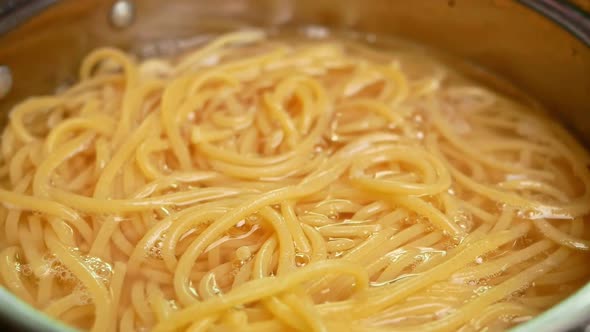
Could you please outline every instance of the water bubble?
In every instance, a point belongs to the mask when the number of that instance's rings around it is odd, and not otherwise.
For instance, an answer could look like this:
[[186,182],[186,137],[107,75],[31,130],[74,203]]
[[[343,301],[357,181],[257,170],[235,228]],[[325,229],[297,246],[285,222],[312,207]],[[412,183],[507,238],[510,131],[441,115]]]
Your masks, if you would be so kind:
[[175,311],[177,311],[181,308],[180,307],[176,301],[172,299],[170,300],[168,300],[168,304],[171,309]]
[[450,314],[455,311],[452,308],[448,307],[443,309],[435,311],[435,316],[438,318],[443,318],[446,316],[450,315]]
[[81,256],[85,264],[93,273],[94,278],[101,282],[105,284],[109,284],[112,274],[112,268],[110,264],[101,260],[99,257],[87,256]]
[[404,218],[400,220],[400,224],[404,226],[408,226],[414,223],[415,223],[415,219],[409,216],[408,217],[404,217]]
[[[232,261],[232,267],[235,269],[233,270],[239,269],[243,266],[245,262],[242,260],[237,259],[237,260]],[[238,272],[236,271],[235,271],[236,273]]]
[[80,305],[87,305],[92,303],[92,299],[91,297],[85,289],[76,291],[78,292],[77,297],[79,306]]
[[55,259],[55,255],[50,253],[46,253],[42,256],[42,260],[46,262],[53,261]]
[[70,272],[65,270],[61,270],[58,277],[63,280],[67,280],[70,279]]
[[96,273],[99,277],[104,278],[106,278],[110,276],[111,271],[108,269],[104,267],[103,267],[96,269]]
[[36,276],[43,277],[48,275],[51,274],[51,270],[48,264],[46,263],[39,265],[34,271],[34,273]]
[[257,222],[259,220],[259,216],[256,214],[252,214],[248,216],[247,215],[246,220],[249,222]]
[[20,270],[23,276],[27,277],[32,275],[32,268],[27,264],[23,264],[25,265],[21,265]]
[[485,293],[489,290],[492,289],[492,286],[481,286],[472,291],[477,295],[481,295]]
[[252,254],[250,248],[247,246],[242,246],[236,249],[236,258],[241,261],[245,261],[249,259],[250,258]]
[[453,216],[453,220],[459,227],[468,232],[472,229],[473,225],[473,222],[471,214],[463,210],[460,210]]
[[310,262],[310,258],[308,254],[304,253],[297,253],[295,256],[295,263],[297,267],[301,267],[305,266]]
[[496,206],[499,212],[500,211],[504,211],[507,207],[506,203],[498,202],[497,201]]
[[63,267],[60,261],[55,260],[54,262],[53,260],[49,266],[50,269],[54,271],[58,271],[62,269]]
[[529,210],[518,209],[516,214],[517,214],[518,217],[522,219],[529,219],[533,217],[534,217],[534,212]]
[[162,256],[161,252],[161,248],[155,247],[157,246],[153,246],[149,248],[148,253],[148,257],[156,259],[160,259]]

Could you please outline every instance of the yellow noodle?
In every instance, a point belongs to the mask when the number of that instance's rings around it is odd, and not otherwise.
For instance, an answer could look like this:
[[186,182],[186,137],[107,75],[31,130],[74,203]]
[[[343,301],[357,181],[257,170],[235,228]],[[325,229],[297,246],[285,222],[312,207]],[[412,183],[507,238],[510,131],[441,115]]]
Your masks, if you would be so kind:
[[538,219],[534,224],[546,237],[556,242],[561,245],[567,246],[574,249],[583,250],[587,251],[590,250],[590,241],[577,238],[574,236],[561,232],[544,219]]

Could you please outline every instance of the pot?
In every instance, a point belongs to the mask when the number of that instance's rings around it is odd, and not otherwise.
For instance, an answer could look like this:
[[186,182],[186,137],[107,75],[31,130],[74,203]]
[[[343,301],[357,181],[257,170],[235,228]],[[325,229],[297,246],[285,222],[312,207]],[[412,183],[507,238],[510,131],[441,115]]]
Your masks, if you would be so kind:
[[[574,133],[585,145],[590,147],[590,16],[578,8],[558,0],[450,0],[446,1],[418,0],[255,0],[173,0],[164,2],[157,0],[61,0],[12,0],[0,5],[0,126],[4,125],[7,111],[14,103],[30,95],[53,92],[56,86],[75,80],[78,66],[83,56],[93,48],[105,45],[117,46],[144,55],[176,52],[190,41],[194,44],[207,37],[245,24],[266,27],[326,27],[383,35],[393,35],[434,47],[498,74],[540,101]],[[590,318],[590,283],[563,302],[527,323],[518,326],[512,331],[582,331]],[[21,330],[66,331],[70,329],[33,309],[4,290],[0,288],[0,319]]]

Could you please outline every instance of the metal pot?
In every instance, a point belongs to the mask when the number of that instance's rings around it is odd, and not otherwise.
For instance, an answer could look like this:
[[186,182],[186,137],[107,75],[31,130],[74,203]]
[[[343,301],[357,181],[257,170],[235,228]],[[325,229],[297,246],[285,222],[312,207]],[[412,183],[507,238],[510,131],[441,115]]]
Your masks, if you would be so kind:
[[[590,16],[577,8],[558,0],[412,0],[250,0],[172,0],[164,2],[160,0],[10,0],[0,3],[0,116],[1,127],[11,105],[29,95],[52,92],[58,85],[75,79],[77,67],[83,55],[93,48],[102,45],[113,45],[140,52],[174,52],[179,45],[172,41],[224,31],[245,24],[265,27],[318,25],[385,35],[394,35],[438,48],[499,74],[539,100],[568,126],[586,145],[590,147]],[[590,318],[590,283],[565,301],[538,317],[512,330],[517,331],[582,331]],[[0,318],[21,330],[62,331],[69,329],[59,323],[42,315],[0,288]]]

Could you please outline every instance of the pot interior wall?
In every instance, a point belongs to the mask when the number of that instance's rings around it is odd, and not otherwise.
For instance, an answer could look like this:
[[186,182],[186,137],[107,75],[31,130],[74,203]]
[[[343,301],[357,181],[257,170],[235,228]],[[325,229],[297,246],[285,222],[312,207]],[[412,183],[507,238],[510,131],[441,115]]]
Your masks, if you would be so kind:
[[[0,110],[4,115],[11,105],[29,95],[50,92],[56,85],[76,79],[76,66],[84,54],[94,47],[102,45],[115,45],[136,51],[147,43],[160,49],[169,49],[174,47],[170,40],[223,31],[246,23],[261,26],[314,24],[386,35],[394,35],[435,47],[482,66],[502,76],[538,99],[577,133],[588,146],[590,141],[590,48],[576,39],[561,27],[515,1],[486,0],[412,1],[371,0],[370,4],[361,0],[239,0],[171,0],[164,5],[158,0],[136,1],[136,20],[129,29],[117,30],[110,25],[108,16],[111,0],[65,0],[49,6],[37,16],[0,37],[0,64],[7,65],[12,69],[14,85],[10,94],[0,101]],[[26,9],[20,16],[27,16]],[[45,0],[47,4],[55,1]]]

